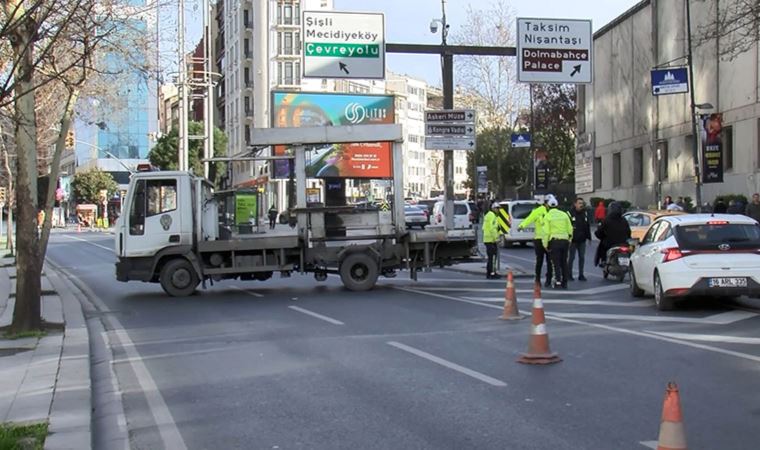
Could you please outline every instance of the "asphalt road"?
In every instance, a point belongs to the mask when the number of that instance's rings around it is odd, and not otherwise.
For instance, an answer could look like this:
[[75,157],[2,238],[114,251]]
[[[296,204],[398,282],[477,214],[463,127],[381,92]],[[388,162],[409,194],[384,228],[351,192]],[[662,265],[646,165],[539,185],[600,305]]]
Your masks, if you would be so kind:
[[[394,280],[382,280],[374,291],[358,294],[345,291],[335,276],[320,284],[309,277],[274,278],[266,282],[223,282],[188,298],[167,298],[158,285],[115,281],[111,236],[85,233],[52,235],[48,258],[86,285],[88,294],[102,302],[102,315],[112,319],[107,335],[113,349],[113,366],[121,393],[132,448],[361,449],[644,449],[657,439],[664,389],[668,380],[679,383],[689,449],[756,449],[760,440],[760,391],[756,388],[760,365],[760,310],[699,300],[667,313],[656,312],[651,299],[632,299],[625,284],[602,280],[599,268],[587,268],[588,283],[572,282],[569,291],[543,291],[551,345],[565,360],[558,365],[535,367],[515,363],[516,356],[527,348],[529,320],[510,323],[499,320],[505,283],[445,270],[425,274],[415,284],[403,272]],[[530,247],[504,250],[503,259],[523,268],[532,267],[533,251]],[[519,305],[523,312],[530,312],[531,280],[517,279]]]

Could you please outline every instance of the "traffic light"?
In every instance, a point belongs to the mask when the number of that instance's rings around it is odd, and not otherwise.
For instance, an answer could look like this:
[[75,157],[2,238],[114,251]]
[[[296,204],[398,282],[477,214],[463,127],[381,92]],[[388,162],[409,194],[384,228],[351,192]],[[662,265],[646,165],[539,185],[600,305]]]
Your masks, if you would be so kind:
[[75,137],[74,130],[70,129],[67,134],[65,141],[65,147],[68,149],[73,149],[75,146]]

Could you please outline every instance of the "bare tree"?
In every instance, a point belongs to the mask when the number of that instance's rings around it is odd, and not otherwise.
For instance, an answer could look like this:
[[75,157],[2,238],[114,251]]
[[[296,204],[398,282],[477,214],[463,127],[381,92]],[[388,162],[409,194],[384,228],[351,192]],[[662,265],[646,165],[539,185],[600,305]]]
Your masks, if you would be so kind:
[[750,50],[757,44],[760,33],[760,0],[735,0],[716,2],[712,0],[699,0],[699,3],[707,6],[711,9],[716,8],[716,14],[712,15],[713,19],[706,24],[698,27],[694,35],[694,42],[697,46],[716,41],[720,41],[719,53],[722,58],[732,60],[741,54]]
[[[15,200],[18,219],[16,228],[17,246],[17,293],[11,333],[42,328],[40,314],[41,272],[50,232],[56,185],[66,136],[71,126],[75,106],[91,80],[118,74],[119,70],[112,62],[115,54],[132,67],[150,72],[144,53],[146,48],[145,31],[139,16],[147,14],[151,5],[140,7],[128,6],[117,0],[74,0],[63,2],[52,0],[6,0],[0,12],[0,55],[4,56],[0,68],[0,109],[11,106],[16,151]],[[42,206],[38,203],[37,177],[40,172],[48,173],[50,181]],[[45,210],[45,222],[39,231],[36,225],[37,209]],[[49,149],[52,143],[52,156],[37,149]]]

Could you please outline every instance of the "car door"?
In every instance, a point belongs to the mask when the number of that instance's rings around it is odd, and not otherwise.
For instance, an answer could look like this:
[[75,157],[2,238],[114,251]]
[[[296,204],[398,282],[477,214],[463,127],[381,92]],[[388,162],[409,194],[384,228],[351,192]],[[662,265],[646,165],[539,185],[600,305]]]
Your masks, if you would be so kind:
[[639,287],[649,292],[653,292],[653,275],[655,266],[658,258],[661,258],[659,244],[656,239],[659,229],[666,221],[656,221],[648,230],[637,248],[631,258],[631,263],[633,267],[637,283]]

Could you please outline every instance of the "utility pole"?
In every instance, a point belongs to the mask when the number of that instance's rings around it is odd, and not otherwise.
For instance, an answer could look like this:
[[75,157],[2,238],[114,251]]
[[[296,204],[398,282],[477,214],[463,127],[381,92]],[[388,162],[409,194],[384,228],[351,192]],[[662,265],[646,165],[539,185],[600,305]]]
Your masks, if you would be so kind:
[[695,197],[696,211],[701,213],[702,207],[701,179],[700,146],[701,140],[697,120],[697,106],[695,98],[692,41],[690,4],[690,0],[686,0],[686,10],[687,32],[688,52],[687,56],[688,64],[690,89],[690,108],[693,133],[693,160],[695,183]]
[[529,149],[530,153],[530,172],[528,176],[531,181],[530,187],[531,191],[531,199],[535,198],[536,186],[536,182],[535,173],[536,169],[535,164],[535,146],[536,136],[534,128],[534,110],[533,87],[532,82],[529,86],[530,117],[530,145]]
[[204,177],[208,179],[210,168],[209,158],[214,157],[214,135],[213,106],[213,89],[212,66],[211,19],[211,6],[209,0],[203,0],[203,14],[204,32],[203,36],[204,46],[204,65],[203,74],[204,96],[203,100],[204,110],[204,132],[205,136],[204,143]]
[[[441,0],[442,8],[442,16],[441,20],[442,24],[441,34],[442,40],[442,71],[443,93],[443,109],[454,109],[453,70],[453,54],[447,51],[447,38],[449,26],[446,17],[446,0]],[[454,229],[454,150],[444,150],[444,194],[445,230]]]
[[178,149],[178,170],[185,171],[189,170],[188,155],[188,122],[187,99],[187,71],[185,53],[185,0],[178,0],[178,27],[177,31],[178,39],[178,86],[179,108],[179,128],[178,132],[179,136]]

